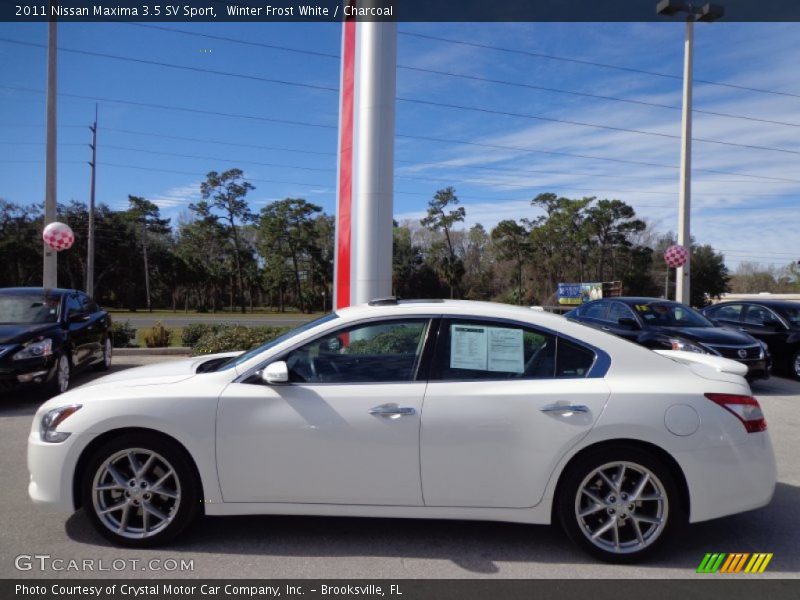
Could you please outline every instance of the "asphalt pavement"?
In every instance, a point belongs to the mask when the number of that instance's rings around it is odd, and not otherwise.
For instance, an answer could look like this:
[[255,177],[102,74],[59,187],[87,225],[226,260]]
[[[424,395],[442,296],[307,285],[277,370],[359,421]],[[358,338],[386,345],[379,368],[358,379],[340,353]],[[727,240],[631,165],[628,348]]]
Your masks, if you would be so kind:
[[[761,510],[691,526],[645,565],[615,566],[598,563],[576,550],[556,527],[463,521],[254,516],[250,517],[205,518],[175,544],[155,550],[116,549],[95,533],[82,510],[72,515],[52,514],[28,501],[25,445],[32,417],[41,399],[32,397],[13,397],[0,404],[0,578],[171,577],[214,578],[625,578],[704,578],[694,572],[706,552],[774,552],[774,557],[762,577],[798,578],[800,572],[800,418],[800,382],[774,378],[752,386],[765,412],[777,456],[779,481],[773,502]],[[114,371],[149,362],[177,359],[173,357],[116,357]],[[63,560],[62,569],[72,560],[90,560],[95,570],[53,570],[51,560]],[[168,561],[192,561],[192,570],[164,572],[176,565]],[[76,386],[90,379],[94,374],[76,379]],[[15,565],[32,565],[31,570],[18,570]],[[48,555],[48,559],[26,559],[38,555]],[[99,572],[101,564],[112,570]]]
[[182,328],[195,323],[204,323],[235,324],[249,326],[294,327],[313,319],[316,315],[290,314],[283,315],[261,314],[246,314],[218,313],[213,315],[203,314],[172,313],[165,315],[161,313],[154,315],[144,312],[135,314],[127,313],[110,313],[113,322],[129,322],[132,327],[139,329],[152,327],[158,322],[167,327],[175,327]]

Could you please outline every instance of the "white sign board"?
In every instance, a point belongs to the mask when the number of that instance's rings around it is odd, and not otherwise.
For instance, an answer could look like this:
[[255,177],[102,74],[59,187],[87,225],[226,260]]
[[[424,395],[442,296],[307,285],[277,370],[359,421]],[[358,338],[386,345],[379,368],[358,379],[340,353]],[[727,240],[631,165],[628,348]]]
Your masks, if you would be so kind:
[[524,352],[523,333],[522,329],[510,328],[489,327],[476,325],[451,325],[451,336],[450,368],[501,372],[524,373]]

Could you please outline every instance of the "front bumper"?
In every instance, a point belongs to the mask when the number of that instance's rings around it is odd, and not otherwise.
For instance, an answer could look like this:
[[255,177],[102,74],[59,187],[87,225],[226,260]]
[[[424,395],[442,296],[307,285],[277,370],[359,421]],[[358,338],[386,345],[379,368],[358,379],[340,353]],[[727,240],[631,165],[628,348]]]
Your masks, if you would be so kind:
[[16,361],[7,356],[0,364],[0,393],[21,389],[38,387],[49,384],[56,377],[57,363],[53,354],[49,356]]
[[42,441],[38,430],[33,430],[29,433],[27,448],[27,465],[29,473],[28,495],[35,504],[44,505],[57,512],[73,512],[75,508],[73,497],[73,476],[82,447],[78,436],[74,434],[61,443],[50,443]]

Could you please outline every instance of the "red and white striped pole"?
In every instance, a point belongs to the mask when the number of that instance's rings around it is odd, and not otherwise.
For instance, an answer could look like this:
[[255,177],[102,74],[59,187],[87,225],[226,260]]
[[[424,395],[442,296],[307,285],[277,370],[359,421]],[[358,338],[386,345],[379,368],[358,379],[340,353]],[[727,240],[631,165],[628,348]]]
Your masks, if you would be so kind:
[[392,241],[396,68],[397,24],[348,20],[343,23],[340,99],[335,263],[334,268],[334,308],[341,308],[390,295],[392,287]]

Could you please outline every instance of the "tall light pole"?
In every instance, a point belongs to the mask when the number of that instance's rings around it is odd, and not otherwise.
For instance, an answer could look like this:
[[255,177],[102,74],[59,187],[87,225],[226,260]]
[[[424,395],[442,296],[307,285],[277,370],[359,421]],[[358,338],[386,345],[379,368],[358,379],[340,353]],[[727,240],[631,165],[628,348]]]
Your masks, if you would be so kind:
[[[718,5],[706,4],[698,8],[681,0],[660,0],[656,9],[658,14],[671,16],[681,12],[687,13],[684,48],[683,98],[679,201],[678,244],[690,250],[691,244],[691,229],[690,225],[691,209],[691,168],[693,52],[694,22],[699,21],[711,22],[723,16],[724,8]],[[679,302],[690,304],[690,256],[684,266],[677,268],[675,298]]]
[[[57,219],[57,88],[57,23],[52,18],[49,22],[47,78],[46,123],[46,175],[45,196],[44,227]],[[48,288],[57,288],[57,252],[43,243],[43,287]]]

